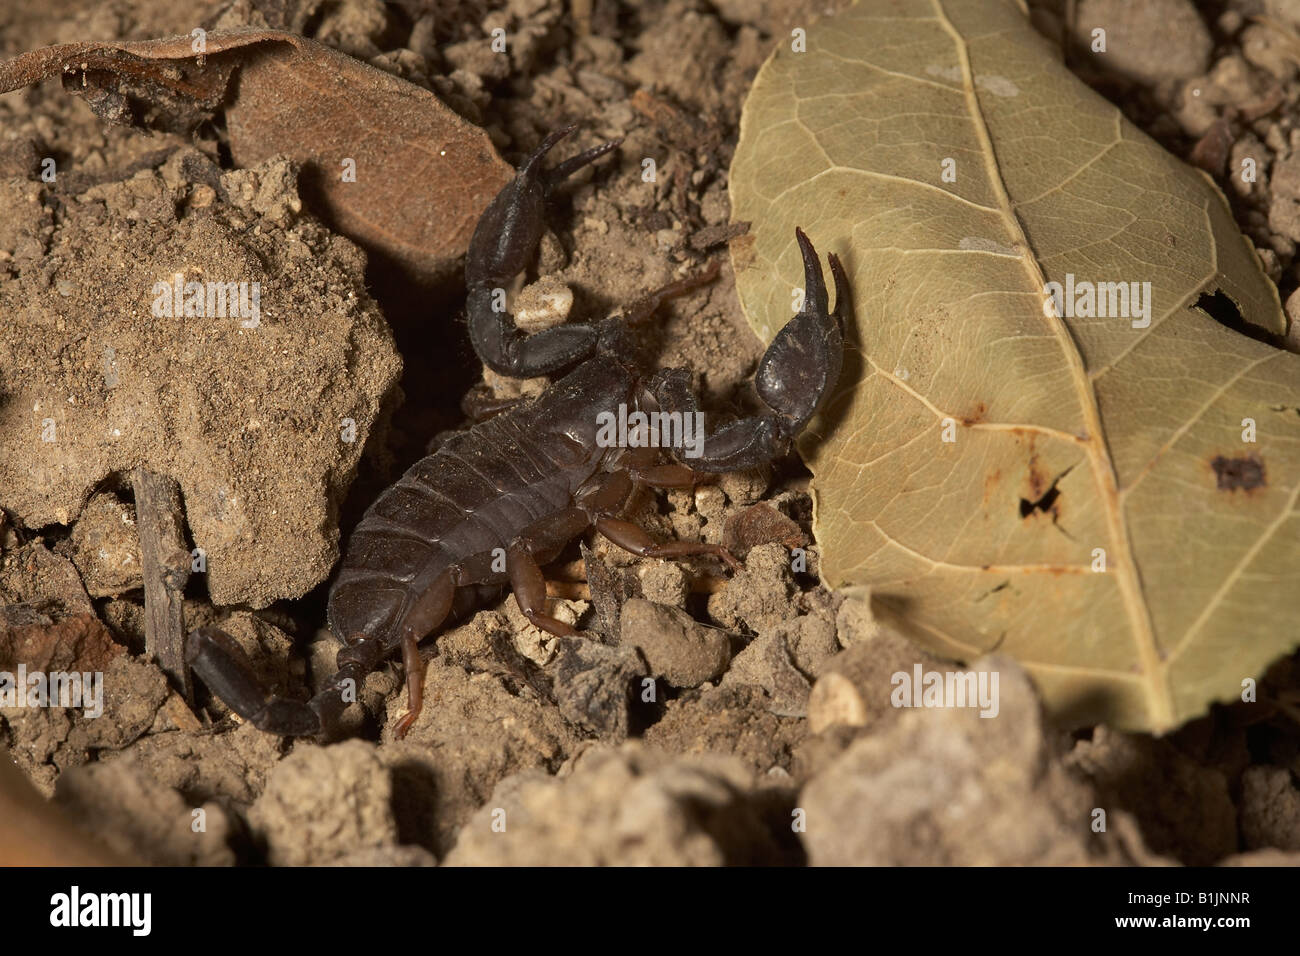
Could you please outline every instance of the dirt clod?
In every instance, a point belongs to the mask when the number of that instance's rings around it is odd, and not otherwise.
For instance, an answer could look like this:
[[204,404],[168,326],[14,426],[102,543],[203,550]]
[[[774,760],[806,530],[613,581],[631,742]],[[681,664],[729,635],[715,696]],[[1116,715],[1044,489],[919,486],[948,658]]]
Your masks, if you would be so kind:
[[553,778],[534,771],[504,779],[464,829],[459,842],[445,862],[449,865],[716,865],[749,861],[773,842],[758,811],[745,803],[744,794],[750,783],[749,774],[735,761],[721,756],[676,759],[630,742],[619,749],[597,748],[584,752],[565,775]]
[[670,685],[681,688],[696,687],[721,675],[730,661],[730,638],[726,632],[702,625],[684,611],[642,599],[632,599],[623,606],[621,620],[621,642],[624,647],[636,647],[644,655],[652,675],[663,677]]
[[175,789],[156,780],[137,760],[126,758],[78,767],[60,777],[53,802],[89,833],[123,856],[141,858],[148,864],[164,866],[198,865],[205,866],[233,865],[235,858],[228,842],[232,824],[225,810],[214,802],[193,808]]
[[812,865],[1016,865],[1032,861],[1058,866],[1127,859],[1117,843],[1080,825],[1096,802],[1088,788],[1050,761],[1037,699],[1028,678],[1011,659],[994,657],[975,662],[974,669],[1000,672],[1001,711],[997,719],[982,719],[976,710],[965,708],[908,710],[879,734],[859,737],[841,757],[817,773],[800,794],[799,804],[807,812],[807,829],[803,837]]
[[256,835],[266,842],[269,861],[275,865],[315,865],[331,862],[362,849],[382,847],[397,843],[397,829],[392,807],[392,780],[374,745],[357,739],[330,746],[300,745],[271,772],[264,791],[249,811],[249,821]]

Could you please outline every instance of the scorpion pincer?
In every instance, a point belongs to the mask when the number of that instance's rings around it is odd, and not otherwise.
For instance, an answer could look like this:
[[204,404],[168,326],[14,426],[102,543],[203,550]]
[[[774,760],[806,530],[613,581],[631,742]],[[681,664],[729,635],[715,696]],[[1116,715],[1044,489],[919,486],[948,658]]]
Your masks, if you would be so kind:
[[[549,168],[542,166],[547,153],[575,126],[550,133],[484,211],[471,240],[466,258],[467,312],[471,341],[482,362],[500,374],[521,377],[566,373],[536,399],[490,418],[455,436],[413,466],[371,505],[352,534],[328,601],[328,624],[344,645],[337,654],[337,674],[308,702],[267,695],[242,649],[218,627],[198,628],[186,640],[186,659],[207,687],[247,721],[274,735],[328,734],[367,673],[400,646],[406,674],[408,709],[395,730],[403,737],[421,712],[425,670],[417,645],[456,610],[472,605],[484,587],[509,584],[522,614],[536,626],[561,637],[576,633],[570,625],[548,615],[542,565],[555,559],[568,542],[592,528],[635,555],[660,558],[708,555],[739,566],[720,545],[681,541],[661,543],[624,517],[639,488],[689,488],[705,474],[753,468],[782,455],[833,390],[842,364],[843,324],[851,315],[849,282],[836,255],[829,255],[837,306],[832,312],[817,253],[802,230],[795,229],[805,271],[805,304],[774,338],[756,371],[756,392],[768,409],[705,434],[699,456],[680,461],[680,452],[654,447],[607,447],[597,440],[599,415],[625,408],[693,414],[698,410],[685,368],[669,368],[644,378],[625,362],[624,318],[565,324],[525,335],[492,299],[530,261],[542,233],[545,199],[569,175],[617,147],[618,141],[604,143]],[[660,299],[693,286],[687,279],[647,297],[646,315]]]

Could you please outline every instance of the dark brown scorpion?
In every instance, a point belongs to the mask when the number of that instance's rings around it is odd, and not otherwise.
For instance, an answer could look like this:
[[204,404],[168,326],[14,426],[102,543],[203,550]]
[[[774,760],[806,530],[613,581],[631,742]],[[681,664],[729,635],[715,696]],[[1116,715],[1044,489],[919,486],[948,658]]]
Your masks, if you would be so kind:
[[471,342],[483,362],[498,373],[526,378],[570,370],[536,399],[473,426],[415,464],[371,505],[353,533],[328,600],[328,624],[344,645],[337,654],[337,672],[322,691],[307,702],[267,695],[235,640],[215,627],[198,628],[186,640],[186,659],[209,689],[262,731],[285,736],[328,733],[368,672],[400,646],[406,671],[408,710],[395,730],[401,738],[422,709],[424,670],[417,644],[484,586],[510,585],[521,612],[531,623],[557,636],[574,635],[574,628],[547,614],[545,582],[540,567],[592,526],[615,544],[637,555],[661,558],[711,554],[738,568],[735,559],[719,545],[684,541],[660,543],[623,516],[640,488],[688,488],[704,474],[751,468],[781,456],[827,398],[839,375],[850,295],[847,277],[835,254],[828,256],[837,296],[832,312],[819,260],[808,238],[796,228],[805,271],[805,306],[779,331],[756,369],[756,391],[770,411],[737,420],[706,435],[690,465],[656,447],[612,447],[598,439],[598,417],[624,404],[627,409],[695,414],[697,407],[685,368],[662,369],[647,380],[623,362],[625,318],[566,324],[525,335],[500,305],[504,285],[526,267],[541,237],[545,198],[566,177],[618,146],[618,140],[597,146],[547,169],[542,160],[574,126],[548,135],[480,216],[466,258],[467,312]]

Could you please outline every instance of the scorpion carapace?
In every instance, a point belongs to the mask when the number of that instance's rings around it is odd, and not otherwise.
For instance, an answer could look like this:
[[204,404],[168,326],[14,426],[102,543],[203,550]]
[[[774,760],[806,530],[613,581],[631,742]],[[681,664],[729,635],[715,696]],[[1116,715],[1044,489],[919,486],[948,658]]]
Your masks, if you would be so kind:
[[[617,409],[695,413],[686,369],[666,369],[644,380],[622,358],[624,318],[566,324],[525,336],[507,312],[493,309],[503,287],[529,263],[542,231],[545,199],[559,182],[619,145],[608,142],[545,170],[542,160],[573,127],[550,134],[482,214],[469,246],[466,263],[467,309],[472,345],[485,364],[504,375],[533,376],[570,370],[536,399],[477,424],[415,464],[368,509],[351,537],[328,601],[329,626],[344,644],[337,656],[338,674],[309,702],[267,696],[241,648],[217,627],[198,628],[187,637],[186,658],[207,687],[242,717],[271,734],[304,735],[328,732],[367,674],[400,646],[406,671],[409,708],[395,730],[404,736],[420,713],[425,673],[417,644],[482,587],[509,584],[525,618],[553,635],[570,636],[575,629],[547,614],[542,566],[591,527],[636,555],[664,558],[709,554],[737,568],[735,559],[720,545],[680,541],[660,543],[623,517],[640,487],[690,487],[702,474],[750,468],[780,456],[829,395],[840,372],[843,327],[851,306],[847,276],[835,255],[828,256],[837,296],[832,312],[818,257],[803,231],[795,230],[804,265],[806,289],[804,308],[779,332],[757,368],[756,389],[769,410],[708,432],[689,459],[678,449],[616,446],[600,440],[599,420]],[[661,298],[692,286],[687,279],[642,300],[643,315]]]

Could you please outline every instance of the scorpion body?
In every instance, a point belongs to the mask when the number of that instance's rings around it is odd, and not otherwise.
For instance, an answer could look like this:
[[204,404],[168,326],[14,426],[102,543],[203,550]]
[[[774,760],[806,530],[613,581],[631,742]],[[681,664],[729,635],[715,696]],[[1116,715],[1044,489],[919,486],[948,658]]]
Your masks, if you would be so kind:
[[[607,447],[598,440],[598,421],[622,405],[632,410],[696,412],[686,369],[666,369],[646,379],[620,358],[625,317],[592,324],[567,324],[525,336],[506,312],[492,309],[493,294],[525,267],[541,235],[545,198],[556,183],[618,145],[609,142],[545,170],[541,160],[572,127],[549,135],[482,215],[466,257],[467,305],[472,343],[485,364],[506,375],[533,376],[571,369],[536,399],[484,421],[451,439],[412,467],[371,505],[353,532],[329,598],[328,625],[342,641],[336,675],[307,703],[265,694],[240,646],[217,627],[199,628],[187,638],[186,658],[210,690],[262,730],[287,736],[328,732],[366,674],[400,647],[407,675],[408,711],[395,730],[402,737],[421,712],[424,677],[418,642],[487,589],[509,584],[526,619],[560,637],[575,634],[573,627],[548,615],[542,565],[558,556],[567,543],[593,526],[617,545],[639,555],[666,558],[708,554],[738,568],[734,558],[719,545],[678,541],[659,543],[623,516],[642,487],[691,487],[702,474],[753,467],[781,455],[828,395],[839,373],[848,282],[836,257],[829,257],[838,300],[832,313],[820,266],[809,239],[796,229],[807,280],[805,309],[787,324],[766,352],[756,376],[758,393],[772,411],[734,422],[708,435],[690,468],[653,447]],[[686,279],[647,297],[639,308],[648,314],[659,301],[699,284]]]

